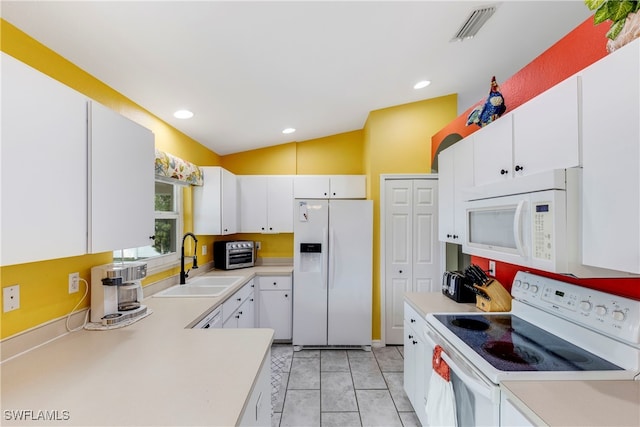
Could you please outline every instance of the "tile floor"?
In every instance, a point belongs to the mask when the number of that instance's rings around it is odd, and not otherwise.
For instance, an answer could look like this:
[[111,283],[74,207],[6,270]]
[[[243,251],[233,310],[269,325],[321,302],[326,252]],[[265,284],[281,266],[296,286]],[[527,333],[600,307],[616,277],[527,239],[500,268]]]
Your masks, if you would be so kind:
[[298,427],[315,426],[373,426],[398,427],[419,426],[419,422],[403,389],[403,349],[400,345],[381,348],[373,348],[371,352],[360,350],[304,350],[294,353],[291,345],[274,344],[272,348],[272,402],[273,406],[272,427],[294,426]]

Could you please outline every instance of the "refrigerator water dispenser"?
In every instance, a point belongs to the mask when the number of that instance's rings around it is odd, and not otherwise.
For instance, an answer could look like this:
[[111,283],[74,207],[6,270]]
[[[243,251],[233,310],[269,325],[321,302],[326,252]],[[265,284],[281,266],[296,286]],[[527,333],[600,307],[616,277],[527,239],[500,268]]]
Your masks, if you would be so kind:
[[322,243],[300,243],[300,272],[322,272]]

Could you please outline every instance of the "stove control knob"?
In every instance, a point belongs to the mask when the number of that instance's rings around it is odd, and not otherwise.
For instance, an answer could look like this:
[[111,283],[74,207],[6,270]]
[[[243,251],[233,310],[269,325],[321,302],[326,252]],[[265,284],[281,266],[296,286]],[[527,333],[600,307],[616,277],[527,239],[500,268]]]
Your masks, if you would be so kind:
[[531,285],[531,288],[530,289],[532,293],[537,293],[539,289],[537,285]]
[[612,312],[612,316],[614,320],[619,321],[624,321],[626,317],[625,313],[622,311],[620,310],[616,310]]
[[602,316],[606,315],[607,313],[607,309],[606,307],[602,305],[599,305],[595,307],[595,311],[597,315]]
[[514,283],[515,287],[520,287],[521,285],[521,281],[519,280],[515,280]]
[[530,286],[531,285],[527,282],[524,282],[522,286],[524,290],[528,290]]
[[580,308],[584,311],[589,311],[592,309],[592,305],[591,302],[585,300],[580,302]]

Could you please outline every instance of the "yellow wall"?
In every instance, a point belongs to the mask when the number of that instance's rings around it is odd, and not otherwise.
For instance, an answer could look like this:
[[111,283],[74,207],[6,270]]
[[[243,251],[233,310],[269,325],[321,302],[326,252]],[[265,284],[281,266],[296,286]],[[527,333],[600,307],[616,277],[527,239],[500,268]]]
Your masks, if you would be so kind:
[[297,174],[364,174],[363,157],[363,130],[358,130],[331,136],[305,141],[297,144]]
[[[7,22],[0,19],[0,49],[4,52],[131,119],[153,131],[157,148],[200,165],[220,165],[220,156],[190,138],[153,115]],[[71,311],[81,297],[84,290],[82,284],[79,293],[68,295],[68,273],[79,272],[81,278],[90,281],[90,267],[111,262],[111,252],[4,267],[0,268],[1,287],[20,284],[20,309],[0,315],[1,329],[0,337],[4,338],[64,315]],[[189,189],[184,189],[185,231],[192,229],[191,193]],[[145,279],[145,284],[176,274],[179,269],[175,268]],[[209,244],[215,239],[211,236],[201,236],[199,244]],[[212,260],[211,252],[201,259],[202,263]],[[87,299],[80,307],[89,306]]]
[[380,254],[380,175],[395,173],[431,173],[431,136],[457,116],[457,95],[446,96],[373,111],[369,115],[364,130],[365,169],[368,180],[368,197],[374,201],[374,240],[373,303],[373,339],[381,339],[381,323]]

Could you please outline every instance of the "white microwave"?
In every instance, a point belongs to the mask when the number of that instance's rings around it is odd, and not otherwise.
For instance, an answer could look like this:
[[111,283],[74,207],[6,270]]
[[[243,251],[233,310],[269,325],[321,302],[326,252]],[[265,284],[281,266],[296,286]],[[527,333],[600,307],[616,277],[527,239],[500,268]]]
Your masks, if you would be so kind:
[[567,272],[567,209],[566,190],[547,190],[535,192],[470,201],[466,203],[466,234],[463,246],[463,251],[471,254],[532,268],[555,272]]
[[581,168],[571,168],[551,171],[487,185],[467,189],[464,205],[465,213],[465,234],[463,242],[463,252],[469,254],[530,268],[556,273],[569,274],[579,277],[630,277],[626,273],[583,265],[581,251],[581,196],[580,192]]

